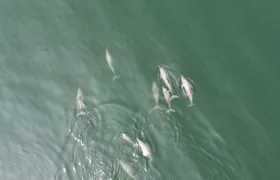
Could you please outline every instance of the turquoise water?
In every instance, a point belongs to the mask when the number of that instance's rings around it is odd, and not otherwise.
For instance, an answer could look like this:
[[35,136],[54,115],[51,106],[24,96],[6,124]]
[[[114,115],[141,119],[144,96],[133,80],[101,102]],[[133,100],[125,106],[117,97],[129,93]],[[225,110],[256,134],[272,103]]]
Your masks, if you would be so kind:
[[[209,180],[213,179],[236,180],[266,180],[278,179],[279,154],[278,107],[280,86],[277,79],[280,75],[278,46],[280,25],[278,21],[280,3],[269,1],[159,1],[88,1],[56,0],[42,1],[30,0],[26,1],[4,1],[0,2],[0,140],[0,179],[74,179],[110,179]],[[163,110],[150,111],[155,105],[152,89],[152,81],[157,82],[160,90],[159,106],[168,108],[161,92],[163,84],[158,78],[158,65],[168,65],[176,77],[183,75],[194,81],[194,106],[190,107],[188,99],[184,97],[179,87],[173,82],[175,93],[181,98],[173,100],[171,104],[175,112],[167,113]],[[122,139],[122,133],[128,134],[134,144],[137,137],[150,147],[152,154],[152,162],[143,156],[140,148]],[[84,94],[85,115],[79,115],[75,108],[78,87]],[[113,74],[106,63],[105,48],[111,53],[115,71],[120,78],[112,82]],[[132,178],[120,165],[120,159],[130,167]]]

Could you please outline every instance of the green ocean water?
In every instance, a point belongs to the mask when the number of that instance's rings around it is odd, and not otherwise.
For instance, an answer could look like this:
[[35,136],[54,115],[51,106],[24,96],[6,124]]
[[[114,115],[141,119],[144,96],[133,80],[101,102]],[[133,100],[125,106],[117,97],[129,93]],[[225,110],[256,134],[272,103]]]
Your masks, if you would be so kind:
[[[179,0],[171,1],[130,1],[50,0],[46,1],[30,0],[25,1],[3,0],[0,4],[0,180],[37,180],[41,179],[68,180],[107,180],[111,179],[166,180],[278,180],[280,174],[279,170],[280,134],[279,128],[280,76],[279,46],[280,34],[279,12],[280,3],[276,1],[208,1],[204,0],[188,1]],[[167,65],[177,78],[182,75],[191,79],[194,85],[194,106],[189,107],[189,100],[183,96],[180,87],[173,82],[174,92],[181,98],[172,100],[171,104],[175,112],[168,113],[164,110],[149,111],[155,106],[152,89],[153,80],[158,84],[160,92],[159,106],[168,108],[161,91],[163,83],[158,77],[158,65]],[[150,147],[152,154],[152,161],[143,156],[140,148],[122,139],[122,133],[128,134],[134,144],[137,137]],[[75,107],[78,87],[82,90],[84,97],[85,113],[78,116]],[[121,77],[112,82],[113,74],[106,63],[105,48],[112,56],[115,73]],[[131,168],[131,178],[120,165],[120,159]]]

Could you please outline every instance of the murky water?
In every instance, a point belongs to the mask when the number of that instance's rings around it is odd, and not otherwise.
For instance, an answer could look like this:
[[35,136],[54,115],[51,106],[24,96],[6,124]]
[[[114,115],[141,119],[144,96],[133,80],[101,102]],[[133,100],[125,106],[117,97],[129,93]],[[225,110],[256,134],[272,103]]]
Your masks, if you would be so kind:
[[[39,1],[30,0],[26,1],[0,1],[0,178],[5,179],[49,179],[60,180],[67,179],[97,180],[101,179],[176,180],[204,180],[208,179],[237,180],[270,180],[279,178],[278,164],[279,140],[278,104],[280,100],[279,91],[278,49],[279,30],[277,2],[245,1],[240,2],[176,1],[147,2],[143,1],[83,1],[61,0]],[[162,87],[167,88],[158,76],[158,65],[167,65],[177,79],[181,74],[191,79],[194,86],[194,106],[188,107],[190,103],[174,80],[171,81],[174,92],[180,98],[172,100],[171,105],[175,112],[166,113],[167,104],[162,93]],[[152,90],[153,80],[158,84],[160,93],[158,105],[164,109],[151,110],[156,105]],[[112,81],[114,75],[107,64],[105,56],[106,49],[111,53],[115,73],[121,77]],[[144,156],[137,139],[142,141],[151,149],[151,159]],[[83,95],[78,104],[76,98],[79,87]],[[131,142],[123,139],[123,132],[130,137]]]

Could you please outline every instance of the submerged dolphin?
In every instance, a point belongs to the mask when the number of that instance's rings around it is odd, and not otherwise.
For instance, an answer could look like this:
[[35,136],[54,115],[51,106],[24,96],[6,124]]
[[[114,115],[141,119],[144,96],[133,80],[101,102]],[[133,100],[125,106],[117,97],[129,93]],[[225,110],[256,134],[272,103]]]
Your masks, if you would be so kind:
[[168,90],[163,87],[162,88],[163,93],[166,103],[168,104],[168,108],[170,108],[166,111],[169,112],[175,112],[175,110],[171,108],[171,100],[170,95]]
[[151,153],[151,151],[149,147],[143,142],[137,138],[137,141],[139,145],[141,150],[142,150],[142,155],[149,158],[151,160],[152,160]]
[[115,80],[121,77],[117,75],[116,75],[113,65],[112,57],[111,56],[107,49],[105,50],[106,52],[106,60],[108,64],[109,68],[110,68],[114,75],[113,80]]
[[[170,80],[167,73],[164,69],[164,68],[158,65],[159,70],[160,74],[160,77],[164,83],[168,88],[172,95],[171,98],[171,100],[176,98],[180,98],[176,95],[173,95],[173,90],[171,85]],[[173,77],[173,74],[172,75]]]
[[135,179],[134,175],[134,171],[130,165],[129,165],[125,162],[121,160],[119,160],[119,163],[124,171],[131,177],[134,179]]
[[188,97],[191,103],[189,106],[193,106],[194,105],[193,100],[193,87],[189,81],[182,75],[180,76],[181,80],[181,87],[185,96]]
[[163,109],[158,105],[159,97],[159,89],[156,83],[156,82],[153,81],[152,86],[153,95],[155,100],[155,104],[156,104],[152,109],[150,112],[151,112],[156,109]]

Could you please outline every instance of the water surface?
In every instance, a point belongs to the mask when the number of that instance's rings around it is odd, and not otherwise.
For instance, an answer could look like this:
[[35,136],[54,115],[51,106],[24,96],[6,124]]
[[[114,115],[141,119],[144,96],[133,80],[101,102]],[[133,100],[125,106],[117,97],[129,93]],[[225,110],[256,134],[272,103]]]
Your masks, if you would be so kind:
[[[278,107],[280,86],[278,82],[279,72],[279,58],[278,47],[280,26],[278,22],[279,12],[279,3],[270,1],[184,1],[180,0],[172,1],[88,1],[58,0],[41,1],[29,0],[27,1],[4,1],[0,2],[0,155],[0,174],[3,179],[85,179],[132,179],[119,165],[120,160],[130,165],[135,179],[209,180],[213,179],[236,180],[270,180],[279,178],[279,143],[278,118],[280,114]],[[177,112],[169,114],[160,110],[149,112],[155,105],[152,92],[152,81],[156,81],[160,89],[163,84],[158,78],[157,64],[168,65],[177,78],[181,74],[194,80],[195,91],[194,98],[195,106],[188,107],[189,102],[183,95],[179,87],[174,84],[175,91],[181,98],[172,101],[172,106]],[[152,151],[152,162],[143,156],[140,149],[122,139],[121,133],[127,133],[135,143],[137,137],[149,145]],[[84,93],[85,114],[77,115],[75,108],[78,87]],[[105,61],[105,48],[112,54],[116,73],[122,78],[112,82],[113,75]],[[168,107],[161,94],[159,106]]]

